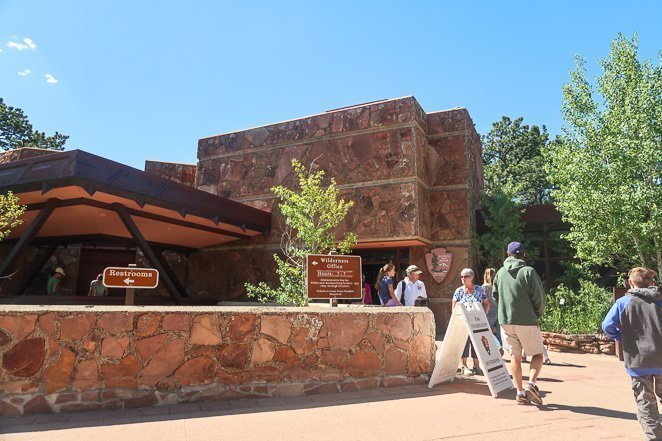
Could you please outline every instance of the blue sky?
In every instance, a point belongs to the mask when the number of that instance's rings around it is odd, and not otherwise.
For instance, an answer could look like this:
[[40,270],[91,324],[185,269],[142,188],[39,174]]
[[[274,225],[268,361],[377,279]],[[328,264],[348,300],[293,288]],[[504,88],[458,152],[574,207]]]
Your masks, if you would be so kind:
[[69,135],[68,149],[79,148],[142,169],[145,159],[195,163],[198,138],[318,113],[330,109],[381,99],[415,95],[427,112],[466,106],[480,134],[485,134],[502,115],[525,117],[526,124],[545,124],[553,135],[561,131],[561,89],[578,53],[587,60],[591,75],[598,73],[597,60],[607,55],[610,42],[620,31],[629,37],[638,32],[641,58],[656,60],[662,45],[662,1],[563,1],[553,2],[387,1],[265,2],[179,1],[63,1],[0,0],[0,96],[10,105],[24,109],[35,128],[51,134],[56,130]]

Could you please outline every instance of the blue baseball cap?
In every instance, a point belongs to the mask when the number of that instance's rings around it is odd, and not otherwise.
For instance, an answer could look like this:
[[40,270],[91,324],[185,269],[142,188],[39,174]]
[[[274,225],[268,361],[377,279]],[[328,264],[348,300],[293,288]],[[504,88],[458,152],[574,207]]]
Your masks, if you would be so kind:
[[507,253],[510,255],[520,255],[524,254],[524,247],[522,243],[518,242],[510,242],[507,247]]

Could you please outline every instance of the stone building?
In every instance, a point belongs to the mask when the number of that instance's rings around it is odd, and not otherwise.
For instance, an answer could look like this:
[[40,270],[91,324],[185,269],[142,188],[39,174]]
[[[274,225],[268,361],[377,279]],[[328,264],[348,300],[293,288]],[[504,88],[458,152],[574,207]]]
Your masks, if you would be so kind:
[[[342,231],[354,231],[359,238],[356,253],[363,257],[364,272],[372,283],[379,267],[390,261],[397,265],[397,277],[401,278],[407,265],[415,264],[425,271],[422,278],[427,288],[438,329],[444,329],[449,312],[452,292],[459,284],[459,271],[473,262],[471,240],[475,227],[475,214],[483,184],[481,143],[468,111],[462,108],[430,113],[424,112],[414,96],[342,108],[300,119],[199,139],[195,187],[272,213],[275,205],[274,195],[268,190],[274,185],[293,185],[292,158],[326,171],[326,176],[335,178],[343,198],[355,201],[342,226]],[[247,241],[199,251],[191,255],[188,286],[191,293],[220,292],[229,298],[241,299],[244,295],[243,283],[248,280],[274,281],[273,253],[279,248],[278,219],[272,218],[272,234]],[[426,261],[426,253],[431,264],[433,249],[436,254],[451,253],[450,267],[436,273],[437,282]]]
[[[145,172],[271,213],[271,231],[253,237],[165,256],[184,288],[189,298],[210,298],[216,300],[246,300],[244,283],[262,281],[276,283],[273,255],[280,248],[279,220],[271,187],[280,184],[290,186],[295,182],[291,161],[296,159],[336,180],[344,198],[355,201],[340,230],[356,232],[359,242],[354,252],[362,256],[364,274],[373,283],[378,268],[392,261],[396,266],[399,280],[408,264],[415,264],[425,271],[421,278],[425,282],[438,329],[445,329],[453,290],[459,285],[459,274],[462,268],[473,265],[472,239],[476,226],[475,214],[483,184],[481,143],[468,111],[462,108],[426,113],[413,96],[342,108],[303,118],[225,134],[206,137],[198,140],[198,165],[188,165],[146,161]],[[76,273],[77,259],[72,254],[76,247],[70,244],[66,250],[58,249],[54,255],[68,255],[67,273]],[[0,163],[20,159],[15,153],[5,153]],[[103,250],[102,244],[93,250]]]

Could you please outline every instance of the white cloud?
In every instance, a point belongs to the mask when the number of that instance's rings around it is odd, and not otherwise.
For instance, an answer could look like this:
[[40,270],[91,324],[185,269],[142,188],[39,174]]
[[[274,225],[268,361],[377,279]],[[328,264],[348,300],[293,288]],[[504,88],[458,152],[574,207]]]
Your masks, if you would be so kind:
[[58,80],[54,78],[52,74],[47,73],[45,76],[47,83],[51,84],[55,84],[58,83]]
[[12,48],[13,48],[19,51],[28,50],[28,49],[34,51],[37,47],[37,46],[32,39],[28,38],[24,38],[23,43],[16,41],[9,41],[6,45],[7,47]]
[[30,48],[28,47],[30,46],[13,41],[11,41],[7,43],[7,47],[17,49],[17,50],[22,51]]
[[37,46],[33,41],[33,40],[29,38],[25,38],[23,41],[30,49],[34,51],[37,47]]
[[32,73],[31,69],[25,69],[22,71],[18,72],[18,75],[21,76],[27,76],[32,74]]

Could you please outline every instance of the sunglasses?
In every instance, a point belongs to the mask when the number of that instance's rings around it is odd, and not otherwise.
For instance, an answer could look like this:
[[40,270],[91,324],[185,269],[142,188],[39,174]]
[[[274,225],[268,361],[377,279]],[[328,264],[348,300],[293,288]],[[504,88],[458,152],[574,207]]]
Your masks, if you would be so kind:
[[467,278],[471,278],[474,276],[468,275],[461,275],[461,277],[462,279]]

